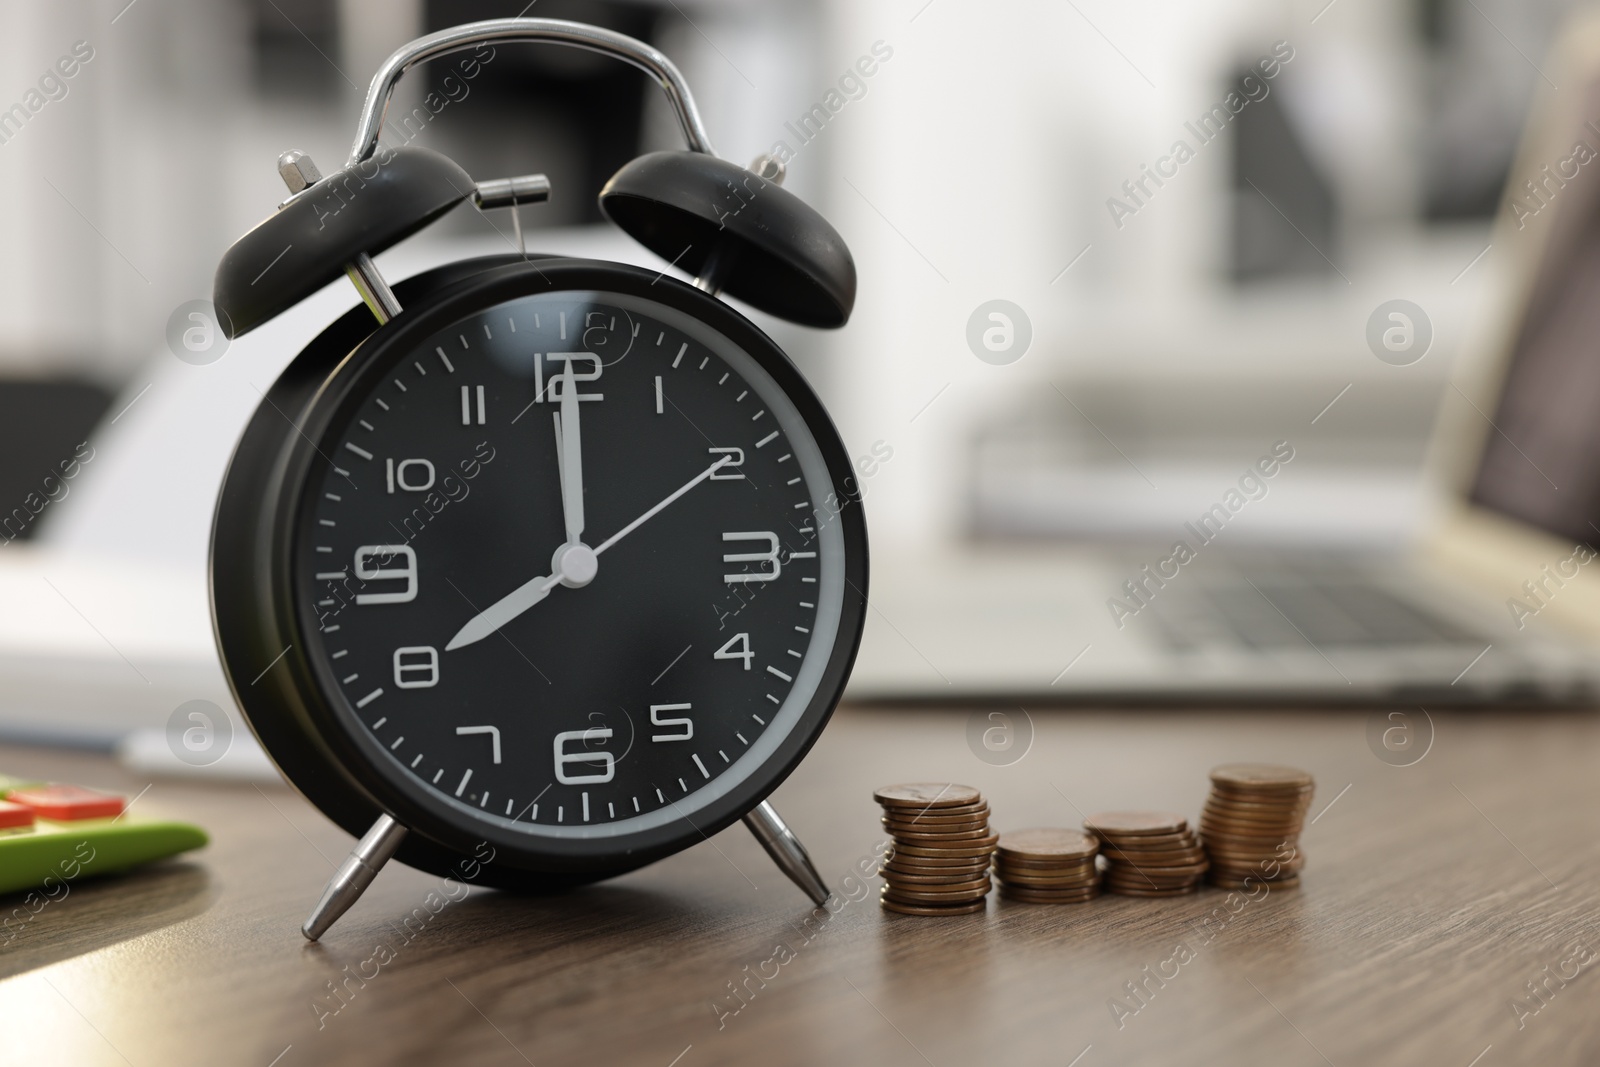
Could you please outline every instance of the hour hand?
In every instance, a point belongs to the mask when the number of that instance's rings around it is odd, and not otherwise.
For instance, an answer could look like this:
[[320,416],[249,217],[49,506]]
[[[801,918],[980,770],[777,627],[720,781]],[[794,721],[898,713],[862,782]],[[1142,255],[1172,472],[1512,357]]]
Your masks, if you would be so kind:
[[562,379],[560,410],[555,417],[558,446],[558,462],[563,503],[563,510],[568,544],[580,544],[585,524],[583,474],[581,443],[580,408],[572,359],[568,359]]
[[561,582],[560,573],[552,576],[537,577],[530,580],[473,617],[454,635],[446,646],[446,652],[475,643],[494,633],[503,626],[547,597],[554,586]]

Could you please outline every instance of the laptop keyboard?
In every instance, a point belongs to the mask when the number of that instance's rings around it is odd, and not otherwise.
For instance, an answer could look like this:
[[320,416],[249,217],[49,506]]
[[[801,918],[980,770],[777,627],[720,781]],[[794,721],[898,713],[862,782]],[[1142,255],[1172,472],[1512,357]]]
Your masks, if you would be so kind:
[[1195,582],[1169,586],[1154,597],[1149,610],[1169,646],[1178,652],[1220,646],[1259,650],[1347,647],[1439,646],[1482,643],[1477,635],[1397,597],[1371,581],[1356,575],[1329,575],[1325,581],[1314,577],[1258,576],[1195,576]]

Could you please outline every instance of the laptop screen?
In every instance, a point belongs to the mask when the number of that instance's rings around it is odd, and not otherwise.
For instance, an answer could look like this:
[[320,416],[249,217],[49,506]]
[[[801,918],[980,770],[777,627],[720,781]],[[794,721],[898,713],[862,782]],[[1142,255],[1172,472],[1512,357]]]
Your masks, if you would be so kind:
[[[1525,226],[1548,225],[1548,242],[1538,265],[1470,496],[1474,503],[1566,539],[1600,545],[1600,121],[1591,121],[1577,131],[1569,147],[1532,176],[1533,184],[1508,187],[1508,211]],[[1586,117],[1600,117],[1600,96],[1591,86]]]

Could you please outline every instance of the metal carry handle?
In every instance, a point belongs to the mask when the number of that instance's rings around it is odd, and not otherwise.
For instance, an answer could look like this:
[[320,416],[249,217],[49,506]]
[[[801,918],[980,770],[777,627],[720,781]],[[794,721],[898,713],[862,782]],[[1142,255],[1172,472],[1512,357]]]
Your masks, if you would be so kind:
[[554,43],[618,58],[646,72],[660,86],[677,116],[689,150],[715,155],[686,81],[672,62],[660,51],[638,40],[614,31],[572,21],[536,18],[510,18],[465,24],[414,40],[391,54],[374,76],[365,99],[347,168],[364,162],[374,153],[393,90],[407,70],[418,63],[483,43]]

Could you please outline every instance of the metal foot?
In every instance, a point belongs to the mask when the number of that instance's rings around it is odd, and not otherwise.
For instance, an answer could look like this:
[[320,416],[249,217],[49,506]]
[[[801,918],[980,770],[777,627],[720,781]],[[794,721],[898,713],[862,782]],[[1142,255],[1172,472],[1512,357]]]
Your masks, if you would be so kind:
[[406,835],[407,829],[387,815],[383,815],[370,828],[332,878],[301,930],[308,940],[317,941],[362,894],[384,865],[394,854]]
[[805,848],[769,803],[763,802],[744,817],[744,822],[780,869],[820,908],[830,895],[826,885],[814,866]]

